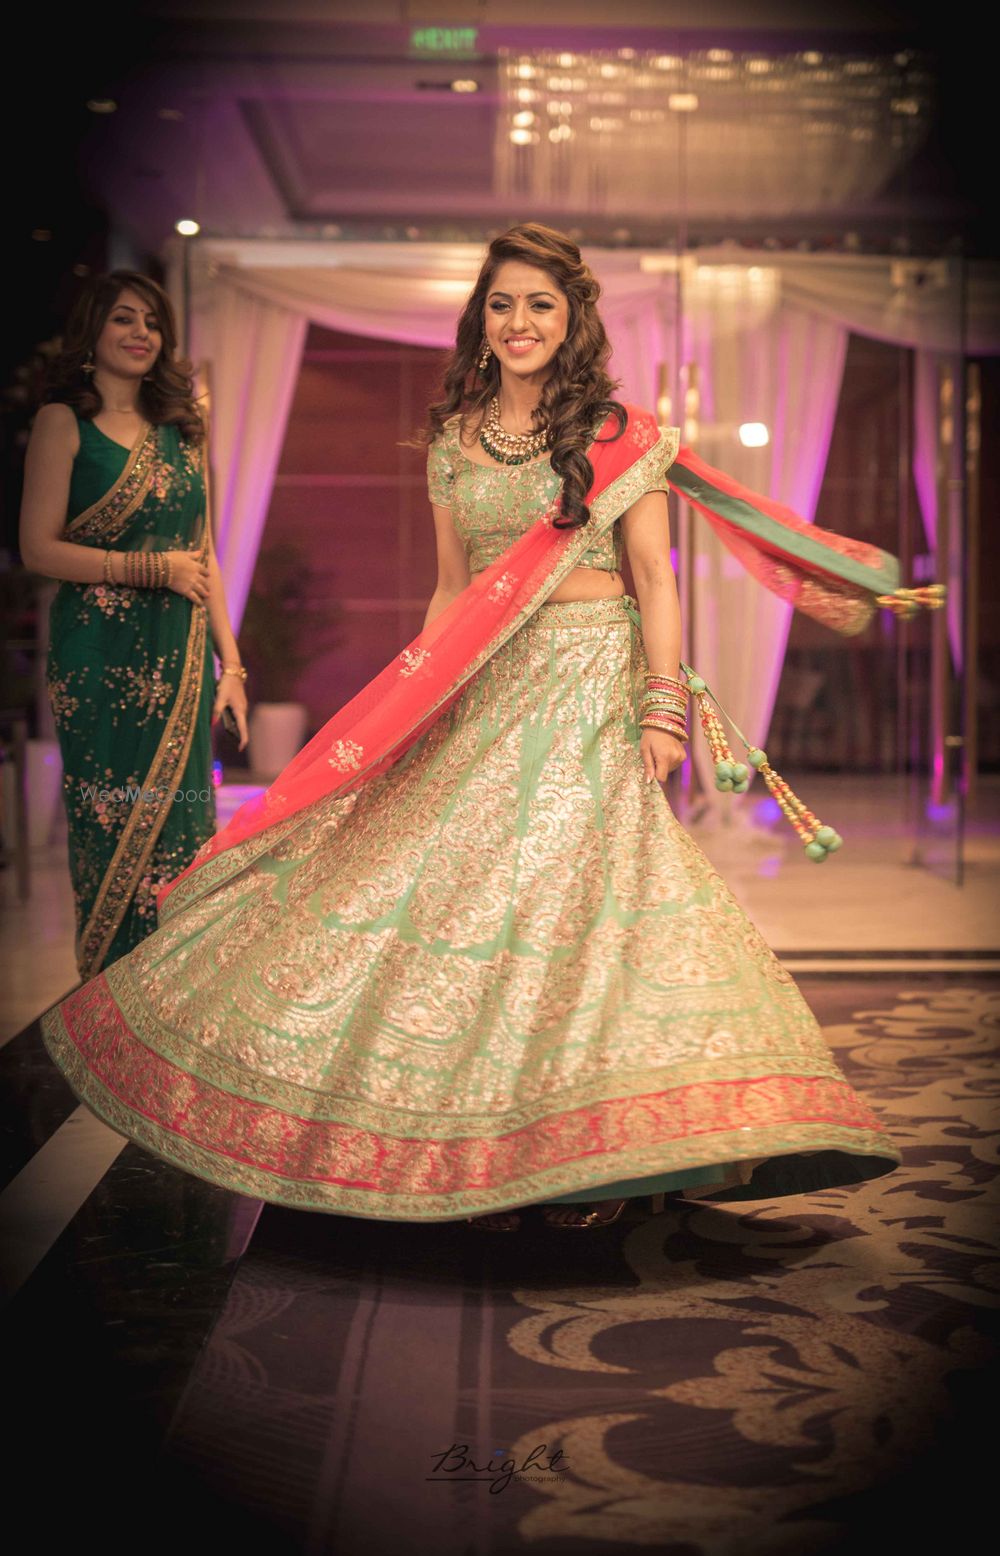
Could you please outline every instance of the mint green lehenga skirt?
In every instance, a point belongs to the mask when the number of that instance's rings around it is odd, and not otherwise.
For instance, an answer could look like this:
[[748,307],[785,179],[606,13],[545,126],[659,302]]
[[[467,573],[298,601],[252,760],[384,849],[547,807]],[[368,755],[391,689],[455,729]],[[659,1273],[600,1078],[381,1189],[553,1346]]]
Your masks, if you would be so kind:
[[233,1190],[304,1209],[386,1219],[443,1221],[529,1204],[679,1190],[693,1198],[760,1199],[878,1178],[902,1159],[877,1118],[846,1082],[798,990],[641,766],[636,707],[646,661],[631,599],[545,604],[483,667],[452,706],[391,769],[352,796],[322,801],[231,851],[216,885],[44,1019],[45,1042],[83,1099],[111,1124],[167,1160]]

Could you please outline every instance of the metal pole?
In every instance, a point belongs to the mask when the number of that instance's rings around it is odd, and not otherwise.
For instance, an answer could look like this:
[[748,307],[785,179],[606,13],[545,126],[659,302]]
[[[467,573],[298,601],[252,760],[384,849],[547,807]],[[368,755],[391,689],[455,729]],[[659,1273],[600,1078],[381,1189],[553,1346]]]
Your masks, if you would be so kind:
[[964,885],[964,837],[968,782],[968,753],[969,730],[967,689],[974,676],[966,648],[965,634],[969,605],[968,568],[968,490],[966,478],[968,455],[966,332],[967,290],[967,268],[964,254],[958,256],[959,346],[954,401],[955,421],[951,487],[954,494],[955,511],[952,538],[956,548],[955,565],[949,569],[949,586],[959,590],[957,639],[953,674],[957,681],[950,712],[957,731],[946,738],[946,746],[955,748],[957,761],[955,789],[956,811],[954,838],[956,886]]
[[[947,609],[932,613],[931,619],[930,700],[930,749],[931,773],[930,800],[934,807],[943,806],[950,797],[950,771],[946,741],[948,716],[949,651]],[[955,386],[954,363],[946,360],[940,363],[938,377],[939,428],[937,472],[938,509],[935,554],[935,570],[951,584],[948,565],[951,551],[951,472],[955,431],[954,420]]]
[[[897,725],[896,770],[905,800],[904,809],[910,856],[903,861],[915,865],[919,858],[919,727],[914,715],[911,679],[914,672],[911,629],[906,619],[898,618],[896,624]],[[897,475],[897,530],[901,575],[905,580],[913,574],[913,514],[910,496],[913,432],[913,357],[909,349],[899,348],[899,409]]]
[[971,803],[976,794],[978,763],[978,723],[980,550],[981,544],[981,376],[979,363],[968,364],[965,442],[966,468],[965,509],[963,702],[964,764],[964,790],[966,803]]

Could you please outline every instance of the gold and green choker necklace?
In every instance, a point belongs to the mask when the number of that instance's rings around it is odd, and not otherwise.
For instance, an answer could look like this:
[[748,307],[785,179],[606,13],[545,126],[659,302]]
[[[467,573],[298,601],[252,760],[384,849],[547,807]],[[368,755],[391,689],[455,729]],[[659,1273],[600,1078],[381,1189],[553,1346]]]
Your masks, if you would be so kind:
[[509,465],[519,465],[536,458],[548,445],[548,427],[529,433],[510,433],[500,425],[498,397],[493,396],[487,418],[479,436],[479,442],[486,452],[496,461]]

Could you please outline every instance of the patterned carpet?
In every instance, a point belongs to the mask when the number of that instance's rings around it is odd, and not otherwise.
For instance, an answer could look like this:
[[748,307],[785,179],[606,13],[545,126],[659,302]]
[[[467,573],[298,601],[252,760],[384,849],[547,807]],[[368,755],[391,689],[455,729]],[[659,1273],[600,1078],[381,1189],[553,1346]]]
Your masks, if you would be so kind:
[[608,1232],[557,1232],[530,1225],[508,1237],[457,1225],[394,1226],[266,1208],[171,1425],[159,1471],[157,1505],[176,1520],[169,1538],[250,1539],[273,1556],[286,1552],[493,1556],[524,1551],[582,1556],[649,1550],[680,1556],[811,1556],[815,1552],[928,1549],[939,1541],[968,1550],[995,1473],[978,1415],[991,1422],[999,1379],[996,1102],[1000,983],[954,977],[907,980],[800,980],[848,1079],[872,1103],[904,1150],[904,1167],[861,1188],[734,1206],[670,1202],[660,1216],[639,1205]]

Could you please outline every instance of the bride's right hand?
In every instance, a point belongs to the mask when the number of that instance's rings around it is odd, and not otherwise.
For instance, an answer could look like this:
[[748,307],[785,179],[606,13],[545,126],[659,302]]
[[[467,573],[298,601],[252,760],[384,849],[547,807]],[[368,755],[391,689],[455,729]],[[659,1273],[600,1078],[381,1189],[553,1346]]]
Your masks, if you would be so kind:
[[207,562],[202,560],[199,553],[192,551],[172,551],[168,553],[171,566],[170,589],[202,606],[206,604],[209,590],[209,571]]

